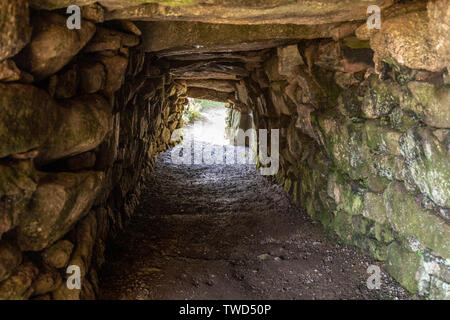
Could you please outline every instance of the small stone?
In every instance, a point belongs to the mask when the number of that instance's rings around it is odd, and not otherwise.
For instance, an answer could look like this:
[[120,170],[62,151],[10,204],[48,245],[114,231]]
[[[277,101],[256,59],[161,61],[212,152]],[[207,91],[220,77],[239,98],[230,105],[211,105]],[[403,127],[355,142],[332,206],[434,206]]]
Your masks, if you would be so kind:
[[16,268],[20,264],[22,260],[22,256],[20,251],[17,247],[10,244],[4,241],[0,241],[0,282],[6,279],[13,273]]
[[120,89],[123,84],[125,79],[125,75],[128,64],[128,59],[124,57],[117,55],[108,56],[100,55],[97,59],[105,66],[106,74],[106,79],[104,89],[105,92],[110,95]]
[[41,270],[38,276],[33,282],[32,286],[33,290],[33,295],[37,296],[46,294],[57,289],[61,285],[62,281],[61,275],[55,269],[49,268],[45,268],[45,270]]
[[78,69],[76,65],[74,66],[61,74],[59,74],[57,78],[57,82],[55,88],[55,97],[59,99],[66,99],[74,97],[77,93],[79,82]]
[[0,63],[0,81],[7,82],[17,81],[19,80],[21,76],[21,72],[17,67],[13,60],[5,60],[1,62]]
[[270,256],[270,255],[266,253],[262,254],[256,257],[260,260],[265,260],[271,257]]
[[81,9],[82,17],[83,19],[91,21],[95,23],[103,23],[104,21],[104,14],[105,10],[100,4],[96,3],[87,6],[83,6],[79,9]]
[[66,266],[69,260],[74,246],[70,241],[66,240],[60,240],[45,250],[42,254],[43,260],[48,264],[56,268],[62,268]]
[[280,75],[284,76],[288,76],[288,77],[293,75],[297,69],[299,65],[304,65],[303,59],[300,54],[297,45],[291,45],[284,47],[277,47],[278,63],[278,71]]
[[101,63],[87,63],[81,65],[79,70],[80,78],[80,88],[82,93],[86,93],[88,94],[95,93],[103,89],[105,82],[106,77],[105,68]]

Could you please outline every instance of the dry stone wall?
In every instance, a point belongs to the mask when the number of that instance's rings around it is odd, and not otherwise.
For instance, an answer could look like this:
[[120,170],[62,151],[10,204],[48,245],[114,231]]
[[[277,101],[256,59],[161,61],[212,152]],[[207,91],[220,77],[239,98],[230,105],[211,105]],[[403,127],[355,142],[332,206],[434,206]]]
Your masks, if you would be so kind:
[[[69,30],[66,26],[67,17],[55,12],[34,11],[29,19],[27,1],[6,0],[0,6],[9,13],[8,20],[0,23],[2,29],[1,36],[7,36],[7,41],[1,41],[0,56],[0,299],[93,299],[98,293],[97,271],[102,267],[105,243],[122,229],[136,206],[145,174],[150,170],[157,154],[172,145],[170,138],[172,131],[180,127],[186,89],[162,75],[151,73],[151,60],[139,46],[141,42],[138,28],[130,22],[104,25],[95,5],[85,11],[81,30]],[[71,265],[80,266],[82,289],[69,290],[66,284],[67,268]]]
[[[428,19],[427,9],[420,5],[415,12],[397,16],[384,22],[388,30],[397,26],[394,39],[388,31],[358,37],[354,35],[341,40],[321,39],[275,48],[260,69],[253,71],[245,81],[251,101],[248,105],[251,111],[256,129],[280,129],[280,170],[274,178],[313,219],[319,221],[343,243],[356,246],[377,259],[385,262],[386,269],[407,289],[424,297],[442,299],[450,296],[450,109],[450,85],[446,57],[438,54],[434,48],[443,49],[425,36],[432,30],[445,28]],[[424,20],[419,30],[407,26],[414,17]],[[428,14],[432,17],[437,14],[435,2],[430,2]],[[239,121],[234,121],[234,130],[240,127]],[[438,24],[445,24],[445,20],[434,20]]]

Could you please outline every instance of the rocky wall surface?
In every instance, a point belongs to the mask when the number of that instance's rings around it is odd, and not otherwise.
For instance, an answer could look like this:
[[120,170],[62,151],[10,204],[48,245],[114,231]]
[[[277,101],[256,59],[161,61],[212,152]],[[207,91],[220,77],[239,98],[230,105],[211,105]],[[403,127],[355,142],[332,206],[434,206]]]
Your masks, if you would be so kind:
[[[338,41],[322,39],[275,48],[260,70],[253,71],[246,81],[255,128],[280,129],[280,170],[274,178],[313,219],[319,221],[343,243],[356,246],[385,264],[386,269],[408,290],[421,296],[434,299],[448,298],[450,294],[450,84],[445,59],[434,50],[443,48],[424,37],[433,29],[444,29],[445,20],[429,20],[426,9],[420,8],[416,11],[385,20],[385,29],[368,36],[351,36]],[[415,19],[424,20],[418,30],[405,27]],[[428,14],[435,16],[438,4],[429,2]],[[400,25],[396,29],[395,38],[388,38],[393,34],[385,31]],[[233,129],[240,128],[237,120]]]
[[[145,174],[150,170],[157,154],[172,145],[170,139],[172,131],[182,126],[181,117],[185,103],[183,95],[187,90],[164,76],[151,73],[151,60],[140,47],[139,31],[131,22],[120,25],[102,25],[102,12],[97,4],[83,9],[84,18],[81,30],[70,30],[65,26],[67,17],[54,12],[34,11],[29,18],[27,1],[6,0],[0,6],[10,13],[9,19],[0,26],[8,31],[8,42],[1,41],[0,53],[0,299],[94,299],[98,292],[97,272],[103,264],[105,243],[122,229],[136,206]],[[70,290],[66,285],[67,267],[72,265],[79,266],[81,273],[81,289]]]

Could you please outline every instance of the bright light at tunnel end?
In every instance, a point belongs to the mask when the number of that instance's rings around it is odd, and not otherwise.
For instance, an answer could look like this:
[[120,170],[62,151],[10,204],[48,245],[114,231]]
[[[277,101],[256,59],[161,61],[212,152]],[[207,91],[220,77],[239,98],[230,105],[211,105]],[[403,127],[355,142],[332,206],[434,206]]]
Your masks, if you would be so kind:
[[[236,141],[237,147],[230,145],[211,145],[194,139],[193,134],[183,135],[183,129],[175,129],[170,137],[173,142],[178,141],[183,137],[183,142],[172,149],[171,154],[171,162],[178,165],[199,165],[203,164],[210,165],[214,164],[221,165],[240,165],[251,164],[256,165],[259,159],[259,170],[262,175],[276,175],[279,169],[279,129],[270,129],[270,149],[268,145],[268,129],[249,129],[245,131],[241,129],[237,130]],[[246,138],[248,138],[249,148],[245,148],[246,143]]]

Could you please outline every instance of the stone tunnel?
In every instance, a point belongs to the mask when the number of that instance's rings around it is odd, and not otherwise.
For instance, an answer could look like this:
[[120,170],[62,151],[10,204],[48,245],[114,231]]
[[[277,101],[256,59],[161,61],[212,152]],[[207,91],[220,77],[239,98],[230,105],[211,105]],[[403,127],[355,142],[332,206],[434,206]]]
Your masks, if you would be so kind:
[[[105,256],[111,242],[132,221],[158,157],[181,141],[171,140],[172,132],[183,127],[182,117],[188,97],[224,102],[232,111],[235,129],[279,129],[279,168],[275,175],[264,177],[268,184],[276,184],[294,205],[313,223],[345,248],[352,248],[379,263],[388,274],[412,295],[419,298],[442,299],[450,296],[450,39],[450,4],[448,0],[357,0],[353,1],[271,0],[252,1],[192,0],[159,1],[131,0],[2,0],[0,4],[0,299],[93,299],[101,296],[101,272],[108,260]],[[80,266],[82,287],[70,290],[66,284],[68,266]],[[370,28],[368,7],[375,5],[380,9],[381,28]],[[66,11],[71,4],[80,7],[81,28],[68,28],[75,12]]]

